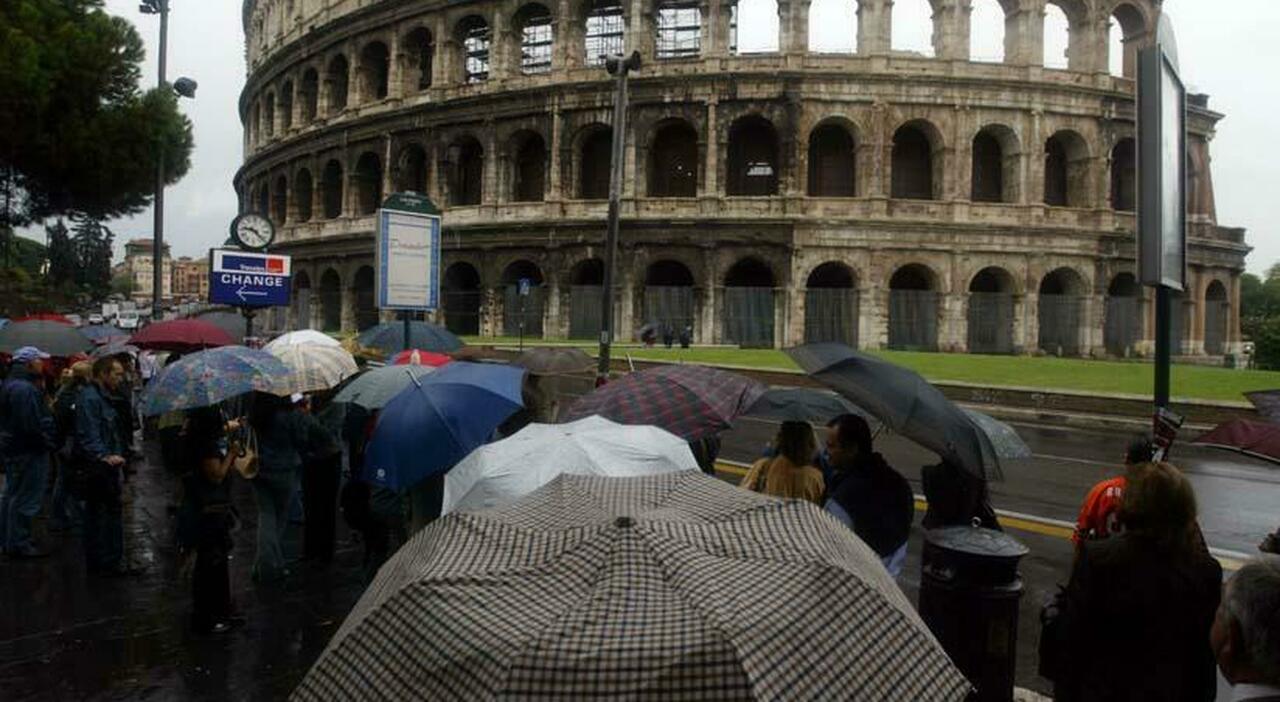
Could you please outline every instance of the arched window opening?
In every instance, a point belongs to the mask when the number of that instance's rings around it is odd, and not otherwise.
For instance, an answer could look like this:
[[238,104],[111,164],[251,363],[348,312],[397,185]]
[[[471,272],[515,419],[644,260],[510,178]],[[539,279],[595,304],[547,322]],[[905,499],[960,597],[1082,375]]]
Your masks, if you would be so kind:
[[779,51],[780,43],[780,18],[777,0],[740,0],[732,5],[730,23],[730,50],[732,54],[774,53]]
[[521,70],[524,75],[531,75],[549,73],[552,67],[553,29],[552,15],[546,7],[535,3],[524,6],[516,15],[516,25],[521,37]]
[[973,0],[970,23],[970,59],[975,62],[994,63],[1004,63],[1006,54],[1006,44],[1005,13],[998,0]]
[[1069,207],[1087,207],[1089,200],[1088,165],[1089,157],[1088,148],[1081,136],[1072,131],[1063,131],[1055,134],[1048,139],[1045,146],[1045,185],[1044,202],[1050,206]]
[[298,222],[307,222],[311,220],[313,214],[312,209],[313,187],[312,175],[308,169],[301,169],[294,178],[294,199],[297,218]]
[[358,214],[367,215],[375,213],[383,200],[382,187],[382,166],[379,157],[371,152],[365,152],[358,159],[356,169],[358,208]]
[[458,40],[462,47],[463,81],[468,84],[480,83],[488,80],[490,67],[490,46],[491,34],[489,26],[482,17],[470,15],[459,22],[457,32]]
[[805,343],[837,342],[856,347],[858,343],[859,297],[853,273],[844,263],[828,262],[817,267],[810,274],[806,282],[805,301]]
[[817,127],[810,133],[808,156],[808,195],[818,197],[854,197],[856,193],[856,145],[849,131],[842,126],[828,123]]
[[749,348],[771,348],[774,343],[775,304],[774,299],[775,280],[772,271],[767,264],[757,258],[744,258],[733,265],[726,273],[724,283],[723,342]]
[[935,290],[934,275],[928,268],[919,264],[910,264],[898,269],[890,279],[888,344],[893,349],[937,351],[937,338],[939,295]]
[[525,132],[517,136],[514,167],[513,200],[520,202],[533,202],[542,201],[545,196],[545,184],[547,165],[547,151],[543,137],[535,132]]
[[272,222],[278,226],[287,223],[288,219],[287,213],[288,197],[288,183],[287,178],[283,175],[279,175],[276,180],[272,190],[271,217]]
[[301,118],[304,124],[309,124],[316,119],[318,112],[319,80],[317,71],[313,68],[308,68],[303,75],[300,87],[300,98],[302,102],[302,111]]
[[677,332],[695,327],[695,312],[694,279],[688,268],[684,264],[669,260],[661,260],[648,265],[644,280],[644,323],[656,325],[660,328],[669,328]]
[[1045,8],[1045,13],[1043,25],[1043,67],[1054,69],[1066,69],[1070,67],[1069,56],[1071,26],[1067,16],[1063,9],[1052,3],[1048,3]]
[[935,56],[933,14],[929,0],[895,0],[892,5],[891,18],[891,45],[893,51],[914,53],[924,57],[931,57]]
[[364,47],[360,55],[361,96],[365,100],[382,100],[388,96],[389,86],[389,51],[386,45],[381,42],[372,42]]
[[262,134],[261,129],[261,107],[259,103],[255,103],[252,108],[249,119],[248,127],[249,135],[249,139],[252,144],[256,144],[260,142]]
[[1000,125],[992,125],[983,129],[975,136],[972,147],[971,200],[975,202],[1012,203],[1019,201],[1019,188],[1021,155],[1016,134],[1010,128]]
[[398,191],[407,192],[426,193],[429,185],[428,161],[425,149],[417,144],[410,144],[404,148],[400,155],[399,162],[399,171],[396,186]]
[[280,104],[282,128],[286,130],[290,129],[293,125],[294,97],[294,85],[292,81],[286,81],[281,88]]
[[569,336],[574,339],[594,339],[599,337],[602,318],[602,301],[604,265],[599,258],[590,258],[578,262],[570,271]]
[[660,0],[657,10],[656,25],[656,54],[658,59],[696,58],[700,54],[701,22],[700,3],[696,0]]
[[419,27],[410,32],[403,40],[404,54],[404,69],[405,93],[424,91],[431,87],[434,55],[434,43],[432,34],[427,28]]
[[905,125],[898,129],[893,138],[892,155],[891,196],[894,198],[927,200],[938,199],[940,188],[934,177],[935,170],[934,166],[935,148],[923,125],[913,124]]
[[1119,141],[1112,151],[1111,164],[1111,203],[1114,210],[1122,212],[1133,212],[1136,208],[1136,148],[1135,141],[1131,138],[1126,138]]
[[1105,306],[1104,337],[1104,345],[1109,355],[1123,358],[1133,356],[1136,345],[1141,338],[1143,327],[1143,306],[1139,287],[1133,274],[1127,272],[1116,275],[1112,280],[1108,288]]
[[334,219],[342,216],[344,195],[343,180],[343,170],[341,164],[336,160],[330,160],[325,166],[322,176],[322,191],[324,215],[326,219]]
[[990,267],[982,270],[970,281],[968,304],[968,352],[982,354],[1007,354],[1013,352],[1014,300],[1013,295],[1014,285],[1012,276],[1002,268]]
[[311,283],[309,275],[304,271],[297,271],[293,277],[293,289],[290,303],[292,320],[293,329],[308,329],[312,327],[311,316]]
[[276,110],[275,97],[274,93],[267,93],[264,99],[263,124],[263,133],[266,139],[270,139],[274,137],[274,131]]
[[355,300],[355,323],[357,331],[362,331],[378,324],[379,314],[375,294],[375,276],[373,268],[369,266],[363,266],[356,271],[353,280],[353,289]]
[[449,147],[449,158],[453,167],[451,171],[453,176],[450,191],[450,204],[455,205],[477,205],[481,203],[483,192],[483,171],[484,153],[480,144],[474,137],[466,137]]
[[1219,281],[1215,280],[1206,288],[1204,310],[1204,342],[1206,354],[1216,356],[1224,355],[1226,349],[1226,343],[1228,336],[1228,325],[1230,317],[1230,303],[1225,286]]
[[810,4],[809,12],[808,47],[809,51],[819,53],[850,54],[857,52],[858,20],[858,11],[859,3],[855,0],[816,0]]
[[326,73],[326,82],[328,86],[328,114],[335,114],[345,109],[348,103],[349,73],[349,65],[345,57],[339,54],[330,61]]
[[480,331],[480,312],[483,293],[480,276],[475,266],[464,262],[458,262],[451,265],[446,269],[442,280],[441,295],[446,328],[458,335],[478,335]]
[[778,194],[779,172],[779,149],[777,132],[769,121],[757,115],[739,118],[729,129],[727,194],[733,196],[769,196]]
[[650,152],[649,183],[648,193],[649,197],[696,197],[698,172],[698,136],[693,127],[684,121],[673,121],[657,129]]
[[333,269],[327,269],[320,278],[321,327],[324,332],[335,332],[341,330],[341,302],[342,292],[340,275]]
[[258,199],[256,205],[257,207],[256,212],[265,216],[270,216],[270,193],[267,183],[263,183],[259,186],[258,193]]
[[624,54],[625,20],[621,0],[594,0],[590,4],[585,23],[585,34],[584,53],[587,66],[599,66],[604,64],[606,57]]
[[[537,265],[527,260],[520,260],[508,265],[501,276],[504,287],[504,335],[509,336],[521,335],[539,337],[543,336],[543,324],[545,301],[543,274]],[[522,280],[527,281],[528,295],[520,294]]]
[[1110,20],[1108,41],[1109,55],[1108,65],[1112,76],[1131,78],[1135,78],[1137,69],[1137,56],[1140,43],[1146,32],[1144,15],[1135,7],[1128,4],[1119,4],[1114,10]]
[[1085,305],[1086,286],[1080,275],[1069,268],[1060,268],[1046,275],[1039,286],[1039,343],[1041,350],[1051,355],[1074,356],[1081,354],[1082,325],[1085,321]]
[[609,195],[610,168],[612,145],[612,133],[610,128],[601,126],[592,129],[582,141],[580,149],[580,161],[579,198],[584,199],[607,199]]

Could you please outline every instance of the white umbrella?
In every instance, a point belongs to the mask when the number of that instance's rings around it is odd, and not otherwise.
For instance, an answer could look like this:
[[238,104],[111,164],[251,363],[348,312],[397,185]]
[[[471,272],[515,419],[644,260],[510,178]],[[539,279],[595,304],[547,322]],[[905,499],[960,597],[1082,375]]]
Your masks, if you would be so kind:
[[264,348],[269,351],[277,347],[281,347],[301,345],[315,345],[341,348],[340,342],[332,337],[322,332],[309,329],[305,329],[287,333],[280,336],[268,343]]
[[282,361],[289,370],[289,375],[279,383],[277,394],[285,395],[326,390],[334,387],[345,379],[358,373],[359,369],[351,354],[340,347],[325,346],[312,344],[297,344],[272,347],[267,345],[266,350],[272,355]]
[[699,469],[686,441],[658,427],[621,425],[598,416],[591,416],[571,423],[561,424],[531,424],[509,438],[478,448],[446,474],[442,514],[458,511],[472,511],[508,505],[533,492],[562,474],[620,477],[636,477]]

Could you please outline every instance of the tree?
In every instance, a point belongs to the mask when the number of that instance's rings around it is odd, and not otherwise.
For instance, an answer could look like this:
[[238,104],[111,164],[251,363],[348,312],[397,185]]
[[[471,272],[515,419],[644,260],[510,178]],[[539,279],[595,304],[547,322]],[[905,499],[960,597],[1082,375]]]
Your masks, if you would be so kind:
[[48,243],[48,281],[57,287],[69,282],[74,284],[77,279],[79,266],[75,248],[71,239],[67,228],[62,219],[58,219],[52,225],[46,226],[46,231]]
[[76,283],[78,288],[95,299],[104,298],[111,290],[111,253],[114,236],[110,230],[94,218],[86,217],[75,223],[73,241],[76,257]]
[[144,48],[138,32],[128,21],[105,13],[102,0],[4,0],[0,5],[0,232],[7,257],[14,228],[49,217],[78,215],[100,220],[135,214],[151,203],[158,160],[163,153],[168,183],[176,182],[188,171],[193,143],[191,124],[177,109],[176,98],[169,88],[141,92],[139,85]]
[[127,298],[131,297],[134,291],[134,283],[133,276],[127,272],[112,276],[110,288],[112,293]]

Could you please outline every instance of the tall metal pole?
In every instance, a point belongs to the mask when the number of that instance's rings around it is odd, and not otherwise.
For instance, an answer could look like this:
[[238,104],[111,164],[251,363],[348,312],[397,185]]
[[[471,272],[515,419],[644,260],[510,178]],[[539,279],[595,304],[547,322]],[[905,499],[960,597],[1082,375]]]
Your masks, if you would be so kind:
[[627,105],[627,81],[629,71],[640,68],[640,57],[638,52],[634,52],[628,57],[610,57],[606,64],[609,70],[616,78],[611,150],[611,163],[606,245],[606,260],[602,284],[602,303],[600,341],[596,386],[607,383],[610,366],[610,354],[614,326],[613,283],[615,277],[619,230],[620,202],[625,154],[625,125]]
[[1161,285],[1156,287],[1155,346],[1154,373],[1154,403],[1156,408],[1168,408],[1170,404],[1172,341],[1171,337],[1172,297],[1170,289]]
[[[153,252],[152,321],[161,320],[161,301],[163,289],[163,239],[164,217],[165,163],[164,142],[161,138],[158,142],[157,167],[153,211]],[[158,86],[161,91],[167,90],[166,70],[167,64],[167,41],[169,0],[157,0],[160,18],[160,34],[158,60]]]
[[408,352],[411,348],[411,312],[407,310],[402,311],[403,333],[403,350]]

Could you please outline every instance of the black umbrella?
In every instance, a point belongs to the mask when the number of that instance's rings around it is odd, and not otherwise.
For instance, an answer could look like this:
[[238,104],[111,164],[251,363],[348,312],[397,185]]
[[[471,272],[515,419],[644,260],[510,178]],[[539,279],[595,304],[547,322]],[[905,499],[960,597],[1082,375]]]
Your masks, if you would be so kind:
[[769,419],[786,422],[802,422],[823,424],[841,415],[850,414],[860,416],[871,424],[873,429],[878,422],[866,412],[845,398],[831,392],[805,388],[770,388],[745,412],[743,416],[761,419]]
[[519,354],[512,364],[524,368],[533,374],[550,375],[581,373],[594,369],[597,362],[580,348],[572,347],[565,348],[541,347],[526,350]]
[[357,341],[363,347],[379,349],[385,356],[408,349],[418,349],[440,353],[449,353],[460,349],[464,344],[458,337],[448,330],[438,325],[417,321],[410,322],[409,343],[406,347],[404,340],[404,322],[398,321],[390,323],[382,323],[369,328],[359,334]]
[[53,321],[32,320],[26,321],[12,322],[0,329],[0,353],[11,354],[21,347],[32,346],[53,356],[66,357],[88,352],[94,347],[94,343],[77,329],[67,324]]
[[1243,393],[1254,406],[1258,414],[1269,422],[1280,423],[1280,390],[1263,390]]
[[935,452],[942,458],[981,479],[999,479],[1001,475],[999,459],[990,439],[963,410],[949,400],[938,390],[915,372],[837,343],[808,344],[787,350],[788,355],[808,374],[852,401],[897,433]]

